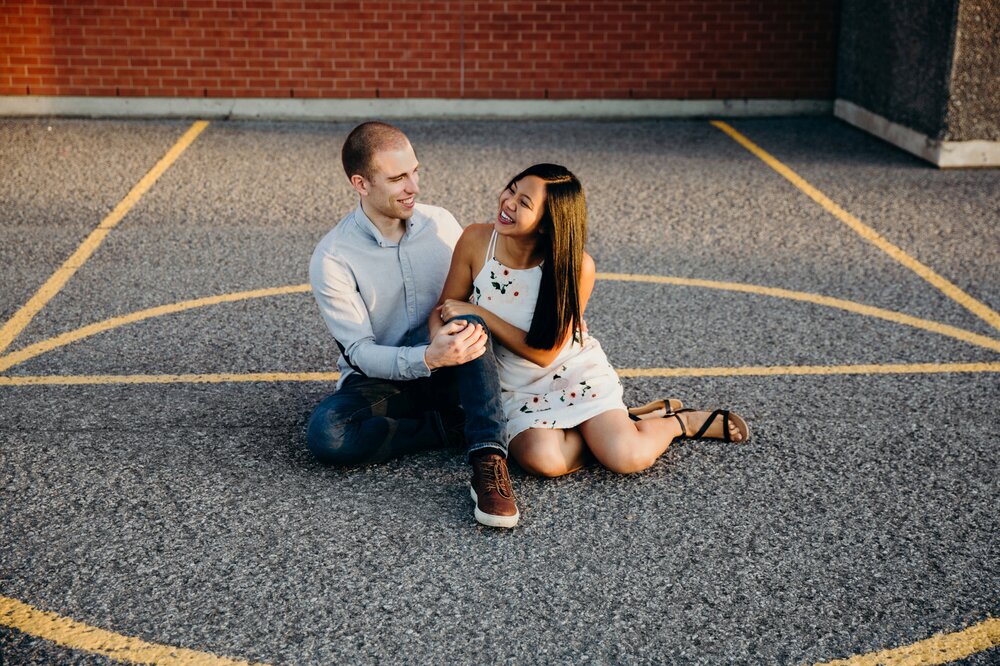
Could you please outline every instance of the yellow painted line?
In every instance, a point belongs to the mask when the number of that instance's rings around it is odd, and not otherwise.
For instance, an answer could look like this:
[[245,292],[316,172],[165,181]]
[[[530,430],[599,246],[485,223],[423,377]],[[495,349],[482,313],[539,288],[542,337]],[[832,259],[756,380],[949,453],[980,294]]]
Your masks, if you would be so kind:
[[340,372],[323,372],[291,373],[273,372],[269,373],[174,374],[156,375],[52,375],[30,376],[0,376],[0,386],[82,385],[141,384],[210,383],[281,382],[321,382],[338,381]]
[[[664,276],[633,274],[598,273],[596,278],[604,280],[664,284],[747,293],[816,304],[882,319],[943,335],[1000,353],[1000,341],[952,326],[850,301],[803,292],[746,284]],[[222,303],[311,291],[309,284],[280,287],[238,292],[191,300],[147,309],[95,323],[39,342],[0,358],[0,372],[43,354],[93,335],[147,319]]]
[[[632,274],[598,273],[596,278],[607,280],[666,284],[747,293],[810,303],[843,310],[933,332],[994,351],[1000,352],[1000,340],[978,334],[948,325],[846,300],[809,293],[749,284],[663,276]],[[1,360],[0,370],[4,369]]]
[[867,225],[843,209],[785,165],[723,121],[712,121],[711,124],[722,131],[790,182],[822,207],[865,239],[971,312],[988,323],[994,328],[1000,330],[1000,315],[985,304],[965,292],[953,283],[912,257]]
[[995,647],[1000,646],[1000,619],[988,618],[983,621],[964,630],[946,634],[942,633],[911,645],[822,663],[815,666],[935,666],[952,662]]
[[4,352],[36,315],[61,289],[66,283],[96,250],[111,231],[160,177],[178,158],[208,125],[207,121],[199,121],[194,123],[153,168],[145,175],[101,222],[76,250],[33,296],[0,330],[0,353]]
[[135,637],[126,636],[78,622],[51,612],[39,610],[12,598],[0,596],[0,624],[71,649],[102,655],[115,660],[140,664],[154,664],[158,666],[252,666],[250,662],[193,650],[145,641]]
[[[161,666],[266,666],[209,653],[144,641],[138,638],[126,636],[81,623],[48,611],[42,611],[15,599],[0,595],[0,625],[73,649],[101,655],[120,661]],[[987,619],[963,630],[947,634],[943,633],[907,646],[821,663],[814,666],[938,666],[1000,646],[1000,620],[992,618]]]
[[[840,375],[924,374],[972,373],[1000,373],[1000,363],[967,363],[870,364],[813,366],[754,366],[687,368],[620,368],[615,370],[621,378],[680,377],[805,376]],[[46,375],[0,376],[0,386],[93,385],[143,384],[280,382],[336,382],[341,375],[337,372],[313,372],[291,373],[272,372],[268,373],[246,373],[138,375]]]
[[150,308],[88,325],[34,344],[0,358],[0,372],[40,355],[71,343],[99,333],[144,320],[197,308],[230,302],[295,293],[308,292],[311,287],[307,284],[246,291],[196,299]]
[[927,363],[905,364],[873,364],[810,366],[760,366],[685,368],[628,368],[615,370],[619,376],[625,378],[650,377],[713,377],[823,375],[859,375],[904,374],[969,373],[981,373],[1000,372],[1000,362],[996,363]]

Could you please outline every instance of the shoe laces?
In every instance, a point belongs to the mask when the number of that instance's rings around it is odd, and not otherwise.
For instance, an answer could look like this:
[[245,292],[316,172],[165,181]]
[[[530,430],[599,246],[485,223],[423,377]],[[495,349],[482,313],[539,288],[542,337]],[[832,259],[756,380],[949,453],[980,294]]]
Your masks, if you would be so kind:
[[513,493],[511,484],[505,462],[502,458],[492,458],[479,461],[480,469],[484,479],[484,486],[487,491],[496,491],[503,497],[513,499]]

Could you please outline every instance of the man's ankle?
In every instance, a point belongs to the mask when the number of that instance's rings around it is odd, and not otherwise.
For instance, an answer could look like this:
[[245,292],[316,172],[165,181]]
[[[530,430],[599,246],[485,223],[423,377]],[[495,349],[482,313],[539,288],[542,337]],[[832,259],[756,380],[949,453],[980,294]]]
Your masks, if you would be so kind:
[[470,463],[473,463],[486,457],[492,455],[496,455],[506,460],[508,454],[503,449],[492,446],[483,446],[475,449],[469,452],[468,457]]

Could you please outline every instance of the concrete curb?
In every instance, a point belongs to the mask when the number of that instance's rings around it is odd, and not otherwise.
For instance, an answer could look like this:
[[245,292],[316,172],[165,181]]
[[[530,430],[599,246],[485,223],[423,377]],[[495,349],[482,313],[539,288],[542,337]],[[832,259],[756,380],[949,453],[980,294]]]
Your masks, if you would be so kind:
[[448,118],[463,119],[486,118],[611,118],[788,116],[795,115],[828,115],[834,106],[831,100],[728,99],[720,100],[512,100],[460,99],[361,99],[351,100],[305,99],[132,98],[112,97],[0,96],[0,116],[64,116],[141,118],[146,117],[195,117],[209,119],[353,120],[373,118]]
[[834,115],[852,125],[868,132],[941,168],[982,167],[1000,167],[1000,142],[992,141],[941,141],[894,122],[846,100],[837,99],[834,106]]

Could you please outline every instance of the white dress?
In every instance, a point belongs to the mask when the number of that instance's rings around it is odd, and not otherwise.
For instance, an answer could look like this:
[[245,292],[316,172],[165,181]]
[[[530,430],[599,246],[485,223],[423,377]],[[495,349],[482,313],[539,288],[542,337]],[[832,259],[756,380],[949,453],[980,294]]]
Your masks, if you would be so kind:
[[[597,340],[589,334],[580,343],[581,333],[577,331],[572,340],[567,341],[554,362],[543,368],[515,354],[495,341],[494,347],[498,364],[503,406],[507,419],[507,442],[528,428],[569,429],[606,411],[625,410],[622,385]],[[542,270],[540,266],[528,269],[515,269],[504,266],[495,257],[497,233],[493,230],[484,265],[474,280],[471,302],[485,308],[507,322],[525,331],[529,330],[539,292]]]

